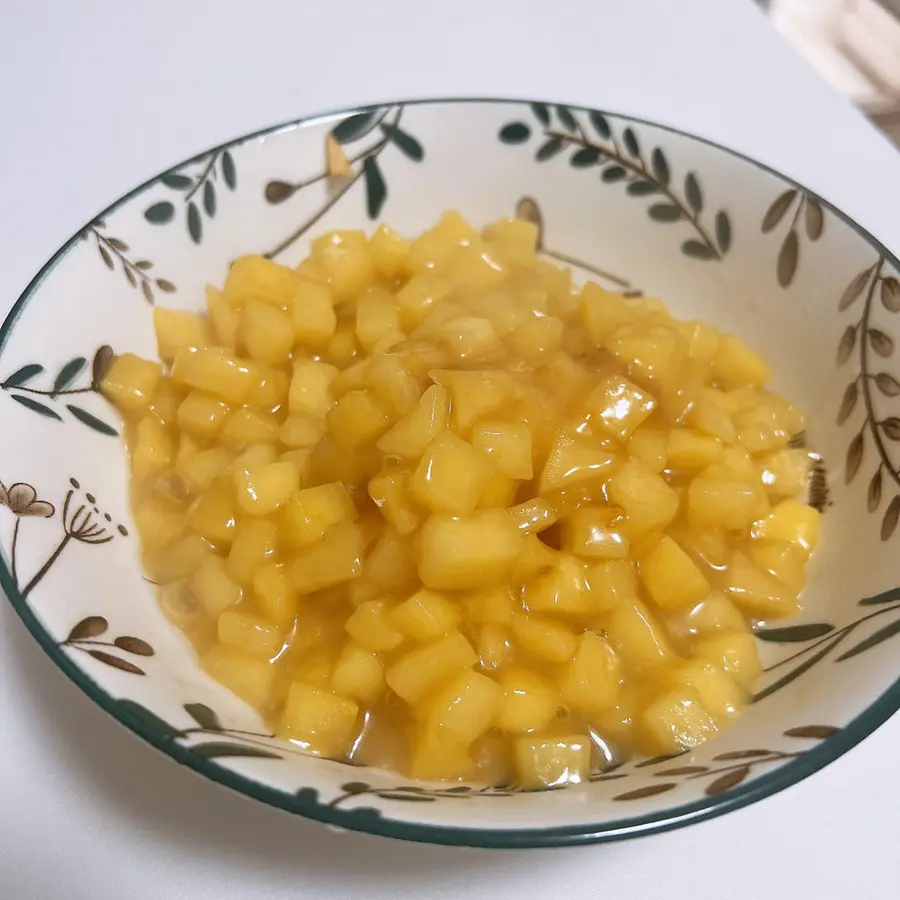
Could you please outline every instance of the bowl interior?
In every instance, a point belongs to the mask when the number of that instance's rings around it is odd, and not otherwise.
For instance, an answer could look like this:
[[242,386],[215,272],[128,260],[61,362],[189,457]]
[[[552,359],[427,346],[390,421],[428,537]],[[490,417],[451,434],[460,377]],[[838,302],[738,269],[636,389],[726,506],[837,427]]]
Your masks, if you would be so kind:
[[[392,104],[288,125],[215,148],[172,169],[116,202],[62,248],[29,287],[0,331],[0,406],[6,439],[0,445],[0,580],[11,602],[53,660],[104,708],[180,762],[268,803],[339,825],[420,840],[510,846],[609,839],[684,823],[749,802],[802,778],[855,744],[895,710],[900,700],[895,636],[900,630],[900,594],[892,569],[900,510],[900,374],[894,361],[894,318],[900,306],[897,259],[822,199],[748,159],[677,131],[615,115],[540,103],[448,101]],[[256,714],[202,673],[187,642],[165,621],[139,568],[128,505],[126,460],[115,415],[95,390],[111,351],[155,355],[151,304],[202,308],[205,283],[221,283],[231,259],[255,251],[287,263],[300,261],[312,236],[334,227],[370,229],[382,219],[401,232],[417,233],[454,207],[478,225],[517,212],[539,222],[544,255],[605,286],[660,296],[678,317],[702,319],[740,335],[773,362],[774,386],[808,411],[807,444],[823,457],[812,498],[823,508],[823,536],[799,618],[763,628],[758,640],[766,673],[755,703],[729,732],[677,760],[636,760],[578,786],[538,794],[478,786],[406,783],[393,773],[308,758],[269,736]],[[322,171],[327,134],[340,139],[353,167],[352,177],[335,185]]]

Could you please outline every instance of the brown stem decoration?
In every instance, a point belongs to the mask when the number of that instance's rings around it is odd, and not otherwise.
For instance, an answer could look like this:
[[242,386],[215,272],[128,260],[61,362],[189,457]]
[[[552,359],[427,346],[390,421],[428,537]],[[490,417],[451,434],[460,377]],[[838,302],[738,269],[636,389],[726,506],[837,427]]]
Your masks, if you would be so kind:
[[21,524],[21,517],[17,515],[13,531],[11,543],[11,574],[14,585],[18,586],[17,575],[17,559],[16,555],[20,524]]
[[22,591],[22,598],[25,599],[44,577],[73,537],[67,532],[63,538],[48,558],[35,575]]
[[716,259],[720,259],[721,255],[711,237],[699,222],[699,215],[690,208],[665,184],[648,171],[642,160],[636,163],[626,157],[613,137],[613,148],[585,139],[583,130],[579,129],[582,136],[575,136],[566,132],[546,128],[543,133],[545,137],[560,140],[567,144],[595,150],[608,160],[615,162],[638,179],[652,182],[671,203],[679,208],[683,218],[689,222],[708,249],[714,254]]
[[194,185],[186,194],[183,199],[186,205],[207,181],[214,170],[215,165],[221,155],[221,151],[212,154],[207,164]]
[[99,245],[101,245],[109,252],[116,256],[119,260],[123,267],[131,271],[133,275],[142,281],[152,285],[154,279],[133,263],[102,234],[98,230],[93,223],[88,230],[93,234]]
[[57,391],[36,389],[25,386],[14,385],[9,387],[3,386],[3,390],[14,390],[18,392],[51,397],[52,398],[63,396],[88,393],[92,393],[96,391],[96,387],[92,386],[83,388],[71,389]]

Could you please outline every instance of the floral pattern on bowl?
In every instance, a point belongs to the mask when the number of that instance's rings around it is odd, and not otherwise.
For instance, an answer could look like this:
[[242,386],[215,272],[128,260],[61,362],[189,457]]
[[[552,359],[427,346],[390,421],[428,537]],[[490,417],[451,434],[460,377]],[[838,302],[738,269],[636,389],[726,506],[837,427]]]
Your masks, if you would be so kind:
[[[538,102],[439,101],[389,104],[276,127],[208,151],[140,186],[82,229],[44,266],[0,329],[0,413],[7,438],[0,446],[0,584],[28,628],[55,663],[104,709],[170,756],[208,777],[278,807],[338,826],[416,840],[485,846],[518,847],[608,840],[670,828],[739,807],[788,786],[845,752],[900,707],[900,593],[893,565],[900,501],[896,443],[900,441],[900,382],[891,316],[900,311],[900,265],[892,254],[820,197],[736,153],[666,127],[598,111]],[[393,773],[308,757],[269,734],[254,713],[201,672],[190,647],[163,617],[140,570],[129,524],[126,460],[115,415],[96,390],[115,349],[154,354],[150,307],[157,302],[199,308],[205,282],[220,282],[232,258],[253,251],[288,263],[299,260],[314,233],[333,227],[369,227],[383,218],[401,231],[417,232],[453,206],[478,223],[515,212],[538,223],[542,254],[614,289],[661,295],[677,315],[702,318],[743,335],[774,363],[777,385],[811,413],[806,442],[819,453],[811,500],[824,511],[822,544],[805,597],[807,607],[795,621],[762,626],[757,633],[765,673],[751,709],[728,733],[677,759],[636,760],[593,774],[588,783],[545,792],[456,784],[407,784]],[[335,183],[321,163],[328,135],[343,148],[351,174]]]

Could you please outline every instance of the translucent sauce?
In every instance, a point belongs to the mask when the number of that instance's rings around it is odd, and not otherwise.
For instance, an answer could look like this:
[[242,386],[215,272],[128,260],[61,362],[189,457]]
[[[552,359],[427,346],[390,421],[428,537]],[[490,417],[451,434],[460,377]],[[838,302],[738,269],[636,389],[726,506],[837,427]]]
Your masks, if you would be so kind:
[[767,363],[739,339],[699,322],[676,322],[658,299],[626,299],[591,283],[574,289],[568,272],[535,258],[535,227],[521,220],[503,220],[479,232],[451,212],[412,242],[383,226],[369,239],[361,232],[335,232],[314,240],[311,255],[293,270],[257,256],[236,260],[222,290],[208,288],[206,315],[155,308],[160,363],[125,354],[115,359],[101,387],[125,417],[133,478],[133,510],[147,576],[160,585],[162,610],[192,640],[205,670],[261,713],[276,732],[312,753],[396,769],[408,777],[544,786],[575,780],[631,754],[666,754],[690,748],[727,726],[748,702],[760,671],[750,623],[793,615],[818,533],[818,513],[805,503],[809,458],[787,442],[803,429],[803,417],[790,403],[765,389]]

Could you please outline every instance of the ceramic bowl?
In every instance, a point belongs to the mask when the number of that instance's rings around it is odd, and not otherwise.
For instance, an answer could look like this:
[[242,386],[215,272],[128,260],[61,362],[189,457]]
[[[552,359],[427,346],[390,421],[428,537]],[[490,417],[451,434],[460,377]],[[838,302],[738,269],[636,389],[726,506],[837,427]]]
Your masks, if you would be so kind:
[[[201,775],[277,807],[339,827],[416,840],[497,848],[604,841],[671,828],[742,806],[789,786],[841,755],[885,720],[900,705],[900,597],[895,563],[900,542],[900,368],[895,359],[900,293],[897,258],[823,198],[747,157],[677,130],[624,116],[555,104],[479,100],[400,103],[341,112],[276,127],[213,148],[148,181],[110,206],[59,249],[30,284],[0,330],[0,580],[10,602],[46,653],[91,699],[142,738]],[[516,212],[540,223],[542,254],[603,285],[662,296],[678,316],[702,318],[741,335],[774,363],[775,385],[809,412],[808,444],[822,456],[811,499],[824,510],[822,542],[798,618],[757,633],[765,673],[752,707],[731,730],[678,759],[636,759],[578,786],[538,793],[506,788],[407,782],[394,773],[306,757],[268,734],[258,716],[201,672],[190,646],[163,617],[140,569],[130,522],[126,460],[116,415],[97,392],[97,383],[114,351],[153,356],[152,304],[201,307],[205,282],[221,282],[231,258],[254,251],[288,263],[299,261],[311,237],[329,228],[370,228],[381,218],[403,233],[419,233],[448,208],[458,208],[477,225]],[[335,187],[323,172],[325,138],[331,132],[344,147],[354,173]]]

